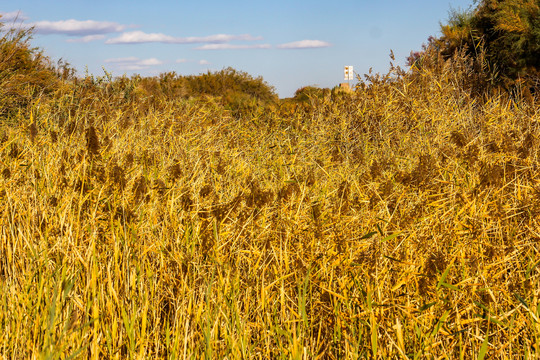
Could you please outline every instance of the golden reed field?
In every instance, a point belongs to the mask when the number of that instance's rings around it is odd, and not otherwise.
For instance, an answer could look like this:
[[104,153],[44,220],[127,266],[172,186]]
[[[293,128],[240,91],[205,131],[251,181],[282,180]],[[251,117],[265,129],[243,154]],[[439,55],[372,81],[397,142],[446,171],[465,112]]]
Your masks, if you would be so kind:
[[496,93],[476,97],[463,79],[467,79],[466,59],[455,58],[431,67],[402,70],[394,67],[388,75],[368,75],[353,94],[329,90],[303,104],[275,103],[240,116],[235,115],[214,97],[169,99],[148,97],[140,88],[93,76],[75,83],[67,81],[48,96],[35,96],[23,108],[2,119],[0,130],[0,358],[5,359],[183,359],[347,359],[368,358],[453,359],[538,358],[540,354],[540,138],[539,102],[534,97]]

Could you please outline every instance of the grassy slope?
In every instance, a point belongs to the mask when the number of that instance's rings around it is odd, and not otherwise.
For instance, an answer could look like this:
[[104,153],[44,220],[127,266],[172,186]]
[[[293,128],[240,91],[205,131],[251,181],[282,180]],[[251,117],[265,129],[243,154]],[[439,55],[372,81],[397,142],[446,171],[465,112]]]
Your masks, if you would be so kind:
[[42,357],[149,358],[159,357],[258,358],[355,358],[359,356],[472,358],[480,355],[507,358],[540,352],[538,243],[540,239],[539,108],[494,97],[481,104],[461,91],[450,73],[376,84],[352,98],[318,99],[312,108],[285,116],[270,112],[258,118],[238,121],[213,102],[180,101],[143,111],[135,107],[118,108],[102,100],[86,106],[81,100],[70,112],[54,101],[33,104],[32,118],[19,119],[19,125],[0,125],[0,146],[0,353],[12,358]]

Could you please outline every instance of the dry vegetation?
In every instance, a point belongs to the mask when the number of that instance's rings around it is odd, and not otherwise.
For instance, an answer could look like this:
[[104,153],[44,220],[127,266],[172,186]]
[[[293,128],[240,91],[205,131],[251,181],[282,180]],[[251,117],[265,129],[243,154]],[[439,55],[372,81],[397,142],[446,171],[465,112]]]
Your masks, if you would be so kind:
[[363,358],[534,358],[540,356],[540,222],[540,117],[536,100],[496,94],[474,97],[464,81],[470,73],[465,59],[457,58],[406,73],[396,68],[387,76],[369,76],[355,94],[328,93],[312,99],[310,107],[280,109],[276,104],[250,117],[236,118],[215,99],[152,100],[106,79],[89,79],[61,87],[53,96],[33,98],[26,108],[0,124],[0,353],[3,358],[137,358],[322,359]]

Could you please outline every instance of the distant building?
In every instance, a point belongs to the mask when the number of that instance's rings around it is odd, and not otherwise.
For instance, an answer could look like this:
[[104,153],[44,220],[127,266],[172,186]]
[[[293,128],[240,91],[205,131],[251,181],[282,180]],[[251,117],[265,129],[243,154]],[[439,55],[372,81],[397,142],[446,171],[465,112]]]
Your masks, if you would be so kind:
[[349,83],[345,82],[346,83],[341,83],[339,84],[339,88],[340,88],[348,92],[352,92],[353,90],[350,85]]

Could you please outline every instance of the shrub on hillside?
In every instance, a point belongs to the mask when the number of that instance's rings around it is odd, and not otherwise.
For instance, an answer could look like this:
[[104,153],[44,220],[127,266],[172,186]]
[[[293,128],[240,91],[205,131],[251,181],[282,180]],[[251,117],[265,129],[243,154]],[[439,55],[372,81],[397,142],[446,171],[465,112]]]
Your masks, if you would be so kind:
[[[201,98],[217,98],[220,104],[230,111],[237,117],[247,115],[252,115],[260,109],[277,101],[277,96],[274,88],[266,83],[262,77],[255,78],[246,73],[229,67],[220,71],[203,73],[198,75],[181,76],[173,72],[163,73],[156,77],[142,77],[138,75],[133,76],[129,79],[124,78],[123,83],[129,83],[134,87],[130,94],[144,94],[145,98],[152,99],[152,102],[169,101],[176,99]],[[124,89],[124,85],[115,87]],[[113,81],[118,83],[120,77]]]
[[219,71],[213,72],[208,72],[205,74],[184,77],[189,94],[201,94],[213,96],[223,96],[232,93],[243,93],[261,102],[271,102],[276,100],[275,89],[264,81],[262,77],[255,78],[245,72],[239,71],[229,67]]
[[301,102],[310,102],[310,99],[318,98],[322,98],[330,94],[330,89],[323,89],[316,86],[306,86],[299,89],[295,92],[294,100]]
[[20,28],[10,27],[0,22],[0,116],[7,116],[26,106],[35,98],[41,95],[50,93],[59,87],[59,77],[67,78],[73,74],[67,63],[59,63],[61,70],[57,71],[48,58],[44,56],[42,50],[30,47],[31,30]]

